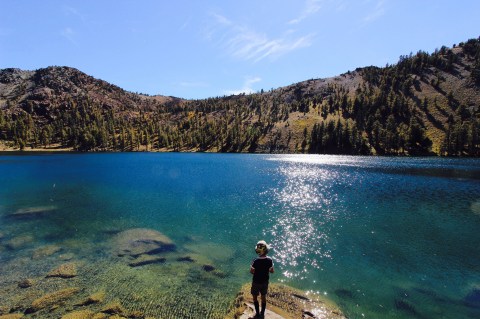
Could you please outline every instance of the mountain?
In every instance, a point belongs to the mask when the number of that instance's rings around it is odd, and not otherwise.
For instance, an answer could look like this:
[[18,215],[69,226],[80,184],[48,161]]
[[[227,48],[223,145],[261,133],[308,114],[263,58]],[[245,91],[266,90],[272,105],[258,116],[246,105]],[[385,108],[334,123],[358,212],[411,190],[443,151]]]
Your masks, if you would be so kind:
[[31,148],[64,148],[83,151],[185,151],[350,154],[480,156],[480,39],[472,39],[449,48],[443,47],[430,54],[422,51],[399,58],[398,63],[381,68],[375,67],[358,68],[333,78],[309,80],[269,91],[254,94],[218,97],[201,100],[188,100],[172,97],[143,95],[130,92],[69,67],[50,67],[33,71],[14,69],[0,69],[0,146],[27,150]]

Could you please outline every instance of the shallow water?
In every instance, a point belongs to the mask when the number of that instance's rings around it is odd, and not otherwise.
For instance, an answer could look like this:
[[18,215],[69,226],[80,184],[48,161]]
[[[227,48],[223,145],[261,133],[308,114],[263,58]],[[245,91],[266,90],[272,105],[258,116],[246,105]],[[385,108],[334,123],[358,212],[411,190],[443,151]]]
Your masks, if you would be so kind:
[[[19,303],[28,303],[46,291],[73,285],[81,287],[83,295],[105,290],[107,301],[118,300],[127,307],[163,318],[222,318],[241,286],[250,280],[248,270],[256,240],[264,239],[271,243],[276,272],[271,279],[332,299],[351,318],[479,318],[480,304],[467,298],[480,290],[480,212],[480,160],[470,159],[353,157],[343,156],[196,154],[122,154],[103,154],[0,155],[0,299],[9,307]],[[166,254],[166,263],[131,268],[124,259],[112,253],[111,242],[117,232],[136,227],[155,229],[171,238],[177,246],[176,252]],[[79,275],[72,279],[43,279],[47,272],[67,259],[79,262]],[[57,245],[61,250],[49,256],[32,259],[33,253],[46,245]],[[38,278],[39,285],[20,291],[15,284],[23,278]],[[176,260],[185,255],[193,256],[196,262],[187,263]],[[206,264],[215,266],[215,272],[207,272],[201,267]],[[31,213],[21,216],[10,215],[23,210]]]

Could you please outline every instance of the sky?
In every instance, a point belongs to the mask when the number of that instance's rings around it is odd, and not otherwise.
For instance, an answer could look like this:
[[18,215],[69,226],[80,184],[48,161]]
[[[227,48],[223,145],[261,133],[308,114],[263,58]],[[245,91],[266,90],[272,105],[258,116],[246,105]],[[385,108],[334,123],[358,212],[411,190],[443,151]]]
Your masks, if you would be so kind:
[[360,67],[394,65],[400,56],[421,50],[431,52],[444,45],[448,46],[480,36],[480,0],[247,0],[237,1],[229,0],[63,0],[0,0],[0,69],[13,67],[29,71],[50,66],[69,66],[130,91],[153,95],[157,94],[192,99],[265,91],[309,79],[332,77]]

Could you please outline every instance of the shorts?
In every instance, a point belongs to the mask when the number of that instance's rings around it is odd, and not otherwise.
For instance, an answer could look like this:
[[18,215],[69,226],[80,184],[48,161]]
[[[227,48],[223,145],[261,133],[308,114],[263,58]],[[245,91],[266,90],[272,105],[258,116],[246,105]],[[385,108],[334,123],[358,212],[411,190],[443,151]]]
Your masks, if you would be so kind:
[[268,282],[264,283],[258,283],[252,282],[251,290],[251,294],[258,297],[259,293],[262,295],[266,295],[268,290]]

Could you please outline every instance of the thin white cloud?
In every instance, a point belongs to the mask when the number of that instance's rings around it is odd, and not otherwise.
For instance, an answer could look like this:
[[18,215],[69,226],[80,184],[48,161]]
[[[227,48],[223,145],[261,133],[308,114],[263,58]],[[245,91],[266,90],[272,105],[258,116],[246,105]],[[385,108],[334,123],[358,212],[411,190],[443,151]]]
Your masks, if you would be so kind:
[[66,27],[59,33],[71,43],[76,46],[78,46],[78,43],[74,40],[75,33],[72,28],[68,27]]
[[385,8],[385,1],[383,0],[379,0],[376,4],[374,8],[368,15],[363,18],[364,22],[371,22],[379,18],[384,15],[386,11]]
[[261,77],[247,77],[243,85],[243,88],[236,90],[229,90],[225,91],[225,94],[228,95],[251,94],[255,92],[256,91],[252,88],[253,84],[257,83],[261,81]]
[[183,81],[178,83],[178,85],[182,87],[192,88],[199,87],[207,87],[209,86],[208,83],[199,81]]
[[321,8],[322,2],[325,0],[306,0],[305,7],[303,11],[297,18],[293,19],[288,22],[290,24],[297,24],[301,22],[310,16],[314,14],[320,10]]
[[205,38],[211,41],[214,41],[230,55],[239,59],[257,62],[266,58],[274,59],[291,52],[300,48],[307,47],[311,45],[313,41],[314,34],[301,36],[297,36],[293,30],[289,29],[284,32],[281,36],[274,38],[270,37],[266,34],[252,29],[246,26],[236,24],[227,18],[217,14],[212,14],[215,25],[209,28],[205,34]]

